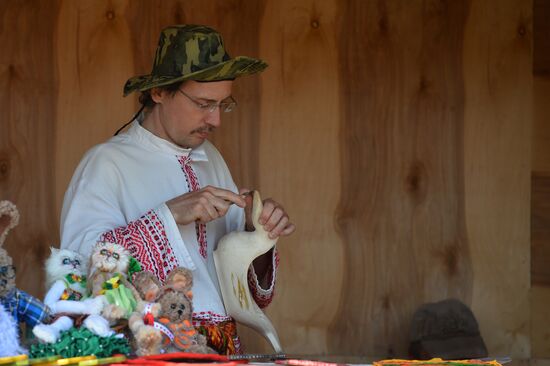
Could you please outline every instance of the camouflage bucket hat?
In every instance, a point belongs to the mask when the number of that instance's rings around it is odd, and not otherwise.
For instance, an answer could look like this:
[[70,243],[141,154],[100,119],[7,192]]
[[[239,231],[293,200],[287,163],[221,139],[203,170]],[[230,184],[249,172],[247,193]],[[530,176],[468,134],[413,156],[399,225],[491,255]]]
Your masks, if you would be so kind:
[[221,35],[213,29],[205,26],[197,25],[177,25],[165,28],[161,33],[155,56],[152,72],[148,75],[138,76],[129,79],[124,86],[124,97],[135,91],[142,91],[186,80],[207,81],[215,81],[233,79],[238,77],[263,71],[268,65],[262,60],[242,56],[231,58],[225,49]]

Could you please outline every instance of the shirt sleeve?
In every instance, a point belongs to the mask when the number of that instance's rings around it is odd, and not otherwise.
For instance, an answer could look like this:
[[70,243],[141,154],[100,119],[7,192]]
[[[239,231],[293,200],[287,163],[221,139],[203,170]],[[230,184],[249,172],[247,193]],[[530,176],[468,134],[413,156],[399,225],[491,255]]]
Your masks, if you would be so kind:
[[126,225],[107,231],[101,235],[101,240],[117,243],[128,249],[131,255],[141,263],[143,269],[153,273],[163,282],[172,269],[176,267],[178,263],[168,237],[166,227],[163,222],[173,215],[169,214],[169,210],[164,204],[155,210],[151,210],[138,219]]
[[122,245],[141,263],[144,268],[156,274],[161,281],[165,280],[167,274],[178,264],[171,243],[175,245],[182,240],[179,231],[169,210],[164,203],[150,209],[137,218],[126,218],[120,199],[122,186],[120,172],[109,159],[98,159],[94,150],[88,153],[78,167],[65,195],[61,219],[61,247],[80,252],[86,257],[90,256],[93,246],[100,240],[110,241]]
[[100,149],[96,147],[86,154],[76,170],[65,194],[60,222],[61,242],[61,247],[79,252],[86,257],[90,256],[93,247],[103,233],[126,224],[127,222],[120,205],[119,199],[116,194],[120,181],[116,167],[106,159],[98,158]]

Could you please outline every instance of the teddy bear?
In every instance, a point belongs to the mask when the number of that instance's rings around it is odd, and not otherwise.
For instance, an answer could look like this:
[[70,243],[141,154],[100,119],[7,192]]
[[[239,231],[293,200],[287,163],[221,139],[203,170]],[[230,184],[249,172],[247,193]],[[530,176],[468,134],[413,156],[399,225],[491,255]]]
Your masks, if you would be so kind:
[[[18,336],[20,332],[19,323],[24,322],[27,326],[32,327],[40,323],[47,323],[50,319],[50,309],[43,303],[39,300],[16,287],[15,280],[15,267],[12,259],[3,247],[6,238],[9,231],[19,223],[19,213],[15,205],[9,201],[0,201],[0,306],[3,310],[0,322],[1,328],[5,335],[12,333]],[[17,338],[10,338],[11,342],[1,342],[0,347],[0,354],[19,354],[25,351],[20,347]],[[6,317],[7,313],[11,318]]]
[[160,304],[160,312],[156,314],[133,314],[130,320],[130,327],[136,329],[145,325],[152,325],[162,332],[162,340],[155,344],[150,344],[148,352],[163,352],[217,353],[207,346],[206,338],[195,329],[192,323],[193,308],[192,303],[192,272],[185,268],[179,267],[170,272],[163,287],[153,274],[145,271],[137,274],[134,280],[134,284],[141,296],[148,301],[155,301]]
[[133,279],[133,283],[140,296],[143,305],[138,307],[134,313],[130,316],[128,324],[133,336],[133,343],[135,351],[138,356],[143,356],[159,354],[162,348],[162,335],[159,329],[154,327],[154,319],[160,315],[161,309],[161,304],[155,302],[159,288],[161,288],[161,284],[153,273],[146,271],[136,273]]

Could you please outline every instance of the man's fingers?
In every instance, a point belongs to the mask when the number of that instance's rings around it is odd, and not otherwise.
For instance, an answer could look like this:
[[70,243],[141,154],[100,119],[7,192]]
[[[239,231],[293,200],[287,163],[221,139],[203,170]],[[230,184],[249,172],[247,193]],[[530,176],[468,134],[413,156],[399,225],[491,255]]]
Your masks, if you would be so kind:
[[286,228],[280,233],[280,236],[286,236],[291,234],[295,231],[296,227],[294,224],[290,223],[291,224],[288,224]]
[[207,193],[203,193],[197,200],[197,204],[195,206],[195,211],[196,215],[201,222],[205,223],[213,220],[221,216],[214,206],[212,202],[215,198]]
[[269,218],[265,224],[263,225],[266,231],[272,231],[276,227],[283,217],[285,215],[284,210],[278,207],[276,207],[271,214]]
[[286,216],[282,216],[278,223],[274,226],[274,228],[270,230],[269,237],[272,239],[277,238],[285,228],[289,222],[288,216],[284,215]]
[[246,203],[244,198],[239,194],[237,194],[229,190],[224,189],[211,186],[206,186],[203,190],[212,194],[217,197],[221,198],[232,203],[236,204],[240,207],[245,207]]
[[259,222],[261,225],[265,225],[267,223],[273,212],[277,206],[274,201],[270,199],[267,199],[263,201],[263,208],[259,218]]

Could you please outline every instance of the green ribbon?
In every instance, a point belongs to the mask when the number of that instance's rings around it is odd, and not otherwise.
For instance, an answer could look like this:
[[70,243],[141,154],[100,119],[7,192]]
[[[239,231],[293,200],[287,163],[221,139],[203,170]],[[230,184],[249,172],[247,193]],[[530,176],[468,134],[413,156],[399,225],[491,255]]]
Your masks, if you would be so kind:
[[134,273],[143,271],[142,270],[142,267],[139,261],[134,258],[135,257],[130,257],[128,271],[128,279],[131,284],[132,282],[132,278]]

